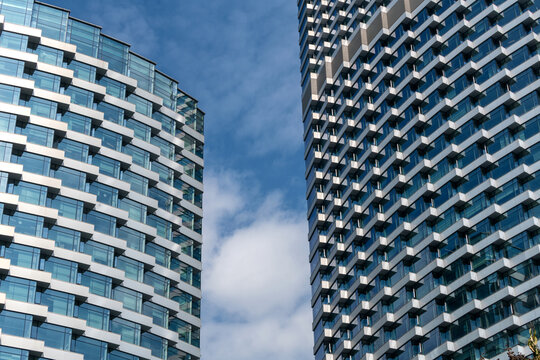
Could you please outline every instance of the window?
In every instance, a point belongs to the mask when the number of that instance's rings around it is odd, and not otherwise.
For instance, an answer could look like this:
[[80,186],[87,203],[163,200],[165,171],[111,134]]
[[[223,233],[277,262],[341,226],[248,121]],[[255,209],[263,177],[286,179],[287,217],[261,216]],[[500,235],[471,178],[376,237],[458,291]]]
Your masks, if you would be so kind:
[[32,11],[33,5],[33,0],[3,0],[0,5],[0,11],[5,17],[5,21],[21,25],[30,26],[31,22]]
[[73,317],[75,305],[75,296],[71,294],[61,292],[49,289],[46,289],[41,292],[37,292],[38,298],[36,302],[42,305],[48,306],[48,311],[51,312],[67,316]]
[[92,159],[92,164],[99,167],[99,172],[105,175],[110,176],[116,178],[120,178],[120,162],[101,155],[95,155]]
[[155,72],[154,94],[160,96],[163,100],[163,105],[168,108],[174,110],[176,109],[177,88],[178,84],[173,80],[172,80],[158,72]]
[[116,286],[113,291],[113,299],[122,302],[124,308],[140,313],[142,309],[142,294],[130,289],[120,286]]
[[[0,312],[0,328],[2,329],[2,333],[16,336],[29,338],[31,333],[32,323],[32,317],[31,315],[14,312],[5,310]],[[1,355],[1,348],[0,353]]]
[[108,277],[87,271],[81,274],[81,285],[86,286],[89,288],[90,293],[109,298],[111,297],[112,287],[112,279]]
[[45,260],[44,270],[51,273],[52,278],[71,283],[76,283],[77,279],[77,275],[78,265],[77,263],[62,259],[53,257],[48,258],[50,259]]
[[40,260],[40,250],[41,249],[18,244],[13,243],[6,245],[2,245],[0,248],[0,255],[5,258],[10,259],[10,264],[13,265],[33,269],[38,269]]
[[31,49],[32,52],[38,55],[38,61],[42,62],[56,66],[63,67],[63,60],[64,56],[63,51],[55,49],[41,45],[36,45],[35,49]]
[[139,222],[146,223],[146,216],[147,210],[146,206],[134,201],[127,198],[119,200],[119,208],[127,211],[129,218]]
[[144,283],[153,287],[156,294],[166,297],[169,297],[169,292],[170,280],[160,275],[150,272],[146,272],[144,275]]
[[115,268],[125,271],[125,277],[139,282],[143,281],[144,268],[144,264],[138,261],[129,258],[124,256],[117,256],[116,261]]
[[66,249],[74,251],[78,251],[79,249],[80,240],[81,236],[80,232],[73,230],[57,226],[54,226],[49,229],[44,237],[55,241],[55,246]]
[[103,112],[104,116],[104,119],[112,122],[117,124],[124,125],[124,111],[121,109],[117,107],[104,102],[100,102],[96,107],[98,111]]
[[169,240],[171,240],[172,236],[172,224],[169,222],[153,215],[148,215],[147,218],[147,224],[151,226],[156,228],[157,232],[157,235]]
[[144,332],[141,337],[141,346],[147,348],[151,349],[151,354],[156,357],[163,359],[165,359],[167,355],[167,340],[164,339],[150,333]]
[[96,182],[90,184],[89,188],[89,192],[97,196],[97,201],[114,207],[118,207],[118,189]]
[[195,241],[183,234],[175,233],[172,241],[180,245],[181,245],[182,253],[192,257],[200,261],[201,259],[201,245]]
[[10,276],[6,276],[0,283],[0,292],[5,293],[7,298],[9,299],[31,303],[34,303],[36,291],[37,283],[34,281],[18,278]]
[[134,173],[129,171],[124,171],[122,175],[122,179],[130,184],[130,188],[131,190],[146,196],[148,193],[148,179],[145,178],[140,175]]
[[73,70],[74,74],[74,77],[93,83],[95,82],[96,76],[96,68],[90,65],[73,60],[67,65],[67,69]]
[[128,46],[121,43],[111,38],[101,35],[100,38],[101,38],[98,56],[101,59],[109,63],[109,69],[118,72],[127,76],[128,49]]
[[109,331],[110,310],[93,305],[87,303],[83,303],[77,307],[78,318],[86,320],[87,326],[100,329],[105,331]]
[[106,93],[112,96],[116,97],[120,99],[125,100],[126,89],[126,85],[122,83],[112,79],[106,77],[102,77],[98,82],[98,84],[104,86],[106,89]]
[[11,214],[4,212],[2,222],[4,225],[15,226],[15,232],[28,235],[40,237],[43,232],[44,218],[20,212],[15,212]]
[[59,169],[53,171],[54,177],[58,179],[62,180],[62,186],[64,186],[82,191],[86,191],[86,173],[75,170],[61,166],[57,168]]
[[51,163],[51,159],[43,156],[30,153],[24,152],[19,155],[13,155],[12,162],[24,165],[23,166],[23,170],[28,172],[35,173],[46,176],[49,176],[50,165]]
[[19,102],[20,92],[20,88],[16,88],[12,86],[6,85],[0,85],[0,102],[13,104],[17,104]]
[[176,129],[175,124],[175,120],[159,112],[155,112],[152,114],[152,118],[160,122],[162,126],[162,130],[172,135],[175,135]]
[[106,342],[104,342],[86,337],[81,336],[76,338],[72,342],[71,351],[74,352],[84,354],[84,359],[107,360],[107,350],[108,346]]
[[[18,77],[22,77],[23,75],[24,66],[24,62],[19,60],[9,59],[11,58],[0,57],[0,74],[8,75]],[[1,40],[1,34],[0,36],[0,42]]]
[[139,251],[143,251],[145,242],[145,235],[135,230],[123,226],[118,229],[118,233],[117,237],[126,241],[128,247]]
[[130,52],[129,57],[129,72],[128,76],[137,80],[137,86],[149,92],[153,93],[154,83],[154,77],[155,65],[144,59]]
[[27,142],[41,145],[49,147],[52,147],[54,135],[54,130],[49,128],[44,127],[31,124],[26,124],[26,126],[22,127],[17,126],[15,130],[16,133],[21,134],[27,136]]
[[114,258],[114,248],[110,246],[103,244],[91,240],[87,240],[89,241],[85,242],[82,251],[86,254],[91,255],[92,261],[111,267],[113,266]]
[[128,119],[126,122],[126,126],[134,131],[134,136],[139,139],[144,141],[149,142],[151,137],[151,128],[148,126],[138,121],[132,119]]
[[127,101],[135,105],[136,107],[136,111],[141,114],[146,115],[144,116],[151,117],[152,115],[152,107],[153,107],[151,102],[145,99],[134,94],[132,94],[128,96]]
[[152,145],[159,146],[161,155],[168,159],[172,160],[174,159],[175,151],[175,146],[167,141],[161,138],[153,136],[150,141]]
[[91,131],[91,127],[92,123],[90,118],[85,117],[81,115],[75,114],[70,112],[66,112],[61,116],[61,121],[68,123],[68,129],[88,135],[90,135]]
[[170,268],[171,264],[171,251],[153,243],[147,243],[146,246],[145,253],[155,257],[156,261],[156,263],[167,268]]
[[40,323],[42,324],[32,326],[32,338],[44,341],[45,346],[68,351],[70,350],[72,330],[61,326],[54,325],[47,323]]
[[94,211],[91,211],[86,214],[86,217],[85,221],[90,223],[94,225],[94,230],[111,236],[115,236],[116,223],[116,218],[110,216],[105,214]]
[[140,343],[141,325],[132,322],[118,317],[110,320],[110,331],[121,335],[121,340],[137,345],[141,344]]
[[168,185],[172,186],[173,184],[174,178],[174,174],[173,170],[155,161],[154,160],[151,164],[151,170],[159,174],[160,181],[161,181]]
[[150,169],[150,153],[146,151],[134,146],[130,144],[124,147],[123,152],[128,155],[131,155],[133,164],[139,165],[140,166],[146,169]]
[[121,135],[106,129],[102,128],[97,128],[94,132],[93,136],[97,138],[101,139],[103,146],[117,151],[121,151],[122,145],[122,137]]
[[42,36],[61,41],[65,41],[67,32],[68,12],[42,4],[36,4],[35,2],[32,14],[32,21],[31,26],[36,27],[42,30]]
[[82,221],[83,215],[83,202],[69,198],[58,195],[54,198],[48,198],[48,206],[54,208],[58,210],[58,215],[62,216],[79,221]]
[[68,42],[77,46],[77,52],[93,57],[97,57],[98,55],[100,34],[100,29],[86,23],[78,21],[74,19],[69,19],[68,26],[68,36],[67,40]]
[[35,83],[35,87],[55,92],[60,92],[60,78],[59,76],[40,71],[34,70],[32,74],[25,74],[25,78],[32,79]]
[[[10,33],[6,31],[2,31],[0,38],[0,46],[3,47],[21,51],[26,51],[28,44],[28,36],[14,33]],[[2,7],[2,12],[6,17],[7,22],[7,14],[5,14]],[[29,2],[32,0],[28,0]],[[5,0],[4,3],[5,5]]]
[[19,201],[24,202],[31,203],[36,205],[45,206],[47,198],[47,187],[35,184],[21,181],[15,183],[11,181],[8,185],[8,192],[19,196]]
[[156,304],[149,302],[145,302],[143,305],[143,314],[152,317],[153,323],[162,327],[168,327],[168,310],[165,308]]
[[93,108],[94,100],[94,93],[74,86],[70,86],[65,90],[64,94],[71,97],[71,103],[83,106],[89,108]]

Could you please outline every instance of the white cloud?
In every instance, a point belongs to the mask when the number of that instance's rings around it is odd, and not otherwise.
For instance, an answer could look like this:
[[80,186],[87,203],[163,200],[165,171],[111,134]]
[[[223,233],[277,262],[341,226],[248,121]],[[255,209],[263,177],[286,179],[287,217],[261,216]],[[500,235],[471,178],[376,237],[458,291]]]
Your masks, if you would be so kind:
[[[214,174],[206,175],[204,244],[202,355],[205,360],[233,359],[238,360],[264,360],[268,359],[293,360],[312,359],[312,342],[309,282],[308,247],[306,239],[307,229],[304,213],[285,208],[280,193],[266,194],[262,199],[250,176],[226,173]],[[231,222],[239,226],[231,227]]]

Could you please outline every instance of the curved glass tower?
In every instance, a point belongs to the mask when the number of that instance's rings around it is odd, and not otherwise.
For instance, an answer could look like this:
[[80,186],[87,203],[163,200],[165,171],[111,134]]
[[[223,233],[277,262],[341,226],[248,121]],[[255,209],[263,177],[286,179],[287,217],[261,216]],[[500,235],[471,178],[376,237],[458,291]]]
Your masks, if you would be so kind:
[[540,208],[538,204],[540,179],[539,32],[540,2],[525,0],[298,0],[299,22],[311,273],[315,359],[320,360],[366,360],[491,359],[513,346],[526,353],[529,327],[540,328]]
[[154,63],[130,51],[129,45],[101,33],[100,27],[69,17],[69,11],[31,0],[0,0],[0,267],[0,360],[50,359],[123,360],[154,359],[199,360],[202,188],[203,144],[203,112],[198,109],[196,100],[179,90],[177,81],[156,70]]

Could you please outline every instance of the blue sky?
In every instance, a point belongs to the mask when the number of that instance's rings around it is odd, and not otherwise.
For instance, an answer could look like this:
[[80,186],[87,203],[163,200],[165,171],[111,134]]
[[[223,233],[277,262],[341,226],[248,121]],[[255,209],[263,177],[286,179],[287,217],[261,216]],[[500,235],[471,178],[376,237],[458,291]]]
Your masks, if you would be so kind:
[[297,360],[312,359],[311,313],[309,303],[307,225],[305,219],[305,193],[299,75],[297,19],[296,1],[286,0],[259,1],[235,0],[152,0],[96,0],[92,1],[44,0],[49,3],[70,9],[72,16],[103,26],[103,32],[132,44],[132,50],[156,62],[159,69],[178,80],[181,88],[199,100],[201,108],[206,112],[205,137],[205,193],[202,356],[204,360],[264,360],[268,359]]

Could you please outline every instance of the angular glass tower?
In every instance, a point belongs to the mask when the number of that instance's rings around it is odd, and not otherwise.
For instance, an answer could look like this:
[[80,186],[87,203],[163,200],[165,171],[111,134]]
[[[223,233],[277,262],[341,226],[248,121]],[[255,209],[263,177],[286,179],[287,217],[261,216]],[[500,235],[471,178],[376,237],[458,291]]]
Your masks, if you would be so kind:
[[157,70],[154,63],[130,51],[129,45],[101,33],[100,27],[69,17],[69,11],[31,0],[0,0],[0,274],[0,359],[19,360],[28,359],[125,360],[152,359],[199,360],[202,188],[203,148],[203,112],[197,108],[197,101],[178,89],[178,82]]
[[540,205],[540,122],[539,89],[540,52],[539,1],[519,0],[298,0],[299,22],[312,293],[314,350],[316,360],[406,360],[495,358],[509,347],[521,346],[520,351],[529,352],[526,345],[530,326],[540,330]]

